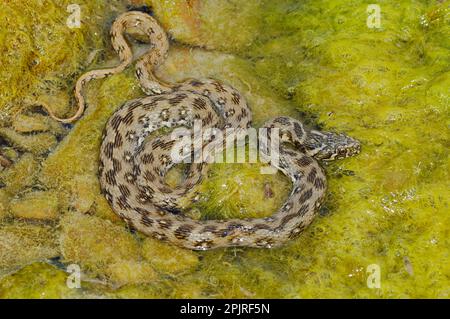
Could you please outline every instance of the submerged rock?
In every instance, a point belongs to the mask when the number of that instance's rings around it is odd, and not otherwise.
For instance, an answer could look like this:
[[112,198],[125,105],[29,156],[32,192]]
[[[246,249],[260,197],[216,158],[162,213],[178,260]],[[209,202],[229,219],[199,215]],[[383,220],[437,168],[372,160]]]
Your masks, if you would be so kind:
[[[131,281],[137,280],[134,274],[130,273],[129,269],[132,264],[139,266],[138,262],[140,259],[140,249],[138,243],[131,233],[128,232],[125,227],[114,225],[110,221],[104,220],[94,216],[90,216],[74,212],[66,214],[60,221],[62,231],[60,240],[63,259],[65,263],[74,263],[79,265],[83,273],[90,274],[95,277],[106,278],[114,278],[122,284],[126,283],[127,278]],[[142,270],[149,269],[144,267]]]
[[72,207],[78,212],[84,213],[88,212],[94,203],[94,202],[98,187],[98,182],[96,178],[95,179],[88,176],[76,176],[71,184],[71,194],[70,207]]
[[3,189],[0,189],[0,221],[8,215],[8,213],[10,197]]
[[130,233],[123,227],[115,225],[108,221],[92,216],[85,215],[80,213],[72,212],[67,214],[60,220],[61,230],[61,252],[66,263],[79,263],[82,269],[86,271],[90,271],[98,275],[107,275],[107,269],[108,265],[119,262],[139,259],[140,255],[139,245]]
[[17,199],[13,199],[10,204],[10,210],[13,216],[17,218],[29,219],[46,220],[53,220],[57,219],[59,215],[58,206],[58,196],[56,192],[31,192]]
[[54,257],[59,254],[56,236],[54,230],[48,226],[35,225],[19,222],[15,222],[11,224],[0,225],[0,274],[10,271],[36,261]]
[[174,274],[182,272],[193,271],[199,263],[199,259],[197,253],[168,244],[160,242],[150,238],[146,238],[142,245],[142,254],[146,260],[160,272],[170,274]]
[[30,115],[20,114],[15,117],[14,121],[12,122],[12,126],[14,130],[20,133],[41,132],[45,131],[49,131],[51,128],[50,121],[52,120],[47,116],[38,114]]
[[157,277],[157,274],[151,264],[144,261],[140,261],[128,260],[110,264],[107,268],[106,272],[108,275],[110,280],[116,285],[123,286],[121,285],[140,284],[145,284],[154,282]]
[[26,187],[31,185],[35,182],[35,178],[38,172],[39,164],[35,158],[32,154],[26,153],[13,165],[4,171],[0,173],[0,178],[5,185],[3,190],[13,196]]
[[9,128],[0,128],[0,136],[4,138],[14,146],[20,150],[33,153],[33,154],[40,155],[47,153],[56,146],[57,142],[56,138],[53,134],[45,132],[46,133],[39,133],[31,135],[24,135],[20,134],[14,130]]
[[261,6],[261,1],[249,1],[231,0],[227,1],[217,0],[202,1],[198,0],[186,1],[148,0],[136,0],[137,3],[146,3],[151,5],[157,18],[170,35],[179,41],[193,45],[215,50],[219,50],[227,52],[244,52],[259,35],[258,32],[263,21],[260,16],[254,13],[259,11]]
[[57,95],[63,86],[71,87],[72,77],[80,70],[80,66],[84,64],[93,48],[97,48],[103,44],[103,36],[100,30],[116,14],[125,10],[125,4],[118,2],[95,2],[84,0],[76,1],[81,9],[81,28],[72,28],[66,23],[72,13],[67,11],[68,3],[57,1],[44,2],[37,0],[30,0],[25,3],[21,2],[0,1],[0,10],[3,14],[0,23],[1,50],[0,63],[2,67],[0,74],[2,85],[0,89],[0,120],[4,117],[14,118],[28,103],[23,100],[33,102],[42,95]]
[[[15,273],[0,279],[0,299],[23,299],[51,299],[70,298],[77,297],[77,293],[79,289],[70,289],[66,283],[68,274],[61,270],[57,269],[49,264],[37,262],[27,266]],[[36,287],[36,283],[39,283],[38,288]]]

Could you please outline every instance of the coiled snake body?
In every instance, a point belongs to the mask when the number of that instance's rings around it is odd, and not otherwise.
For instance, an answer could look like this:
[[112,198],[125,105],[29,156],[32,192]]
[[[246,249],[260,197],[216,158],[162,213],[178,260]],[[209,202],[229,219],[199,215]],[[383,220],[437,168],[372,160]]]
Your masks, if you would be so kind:
[[125,29],[136,29],[148,37],[153,48],[136,62],[136,74],[143,90],[148,96],[127,102],[109,119],[104,132],[100,153],[99,177],[102,191],[115,212],[133,228],[157,239],[167,241],[186,248],[200,250],[230,246],[245,246],[269,248],[279,245],[297,236],[310,224],[323,200],[326,189],[326,176],[316,159],[325,160],[339,159],[357,154],[360,149],[359,142],[342,134],[310,130],[294,118],[280,117],[270,120],[263,125],[270,129],[278,128],[283,142],[279,151],[280,161],[274,165],[292,180],[292,190],[286,201],[276,213],[269,218],[221,220],[193,220],[180,213],[178,199],[187,194],[204,176],[207,165],[200,163],[190,165],[190,170],[182,184],[173,189],[164,182],[165,173],[174,165],[169,155],[175,141],[167,135],[153,137],[152,133],[163,127],[192,126],[195,120],[201,120],[204,127],[245,129],[251,127],[251,112],[244,97],[232,87],[212,79],[191,80],[178,84],[167,84],[157,79],[151,71],[159,66],[167,55],[169,43],[165,32],[151,16],[140,12],[128,12],[116,19],[110,31],[114,49],[119,55],[121,62],[119,66],[111,69],[90,71],[79,79],[75,89],[79,107],[77,113],[69,119],[58,119],[49,111],[50,115],[60,121],[69,122],[76,120],[84,111],[84,102],[81,92],[82,86],[89,80],[120,72],[132,62],[132,52],[124,37]]

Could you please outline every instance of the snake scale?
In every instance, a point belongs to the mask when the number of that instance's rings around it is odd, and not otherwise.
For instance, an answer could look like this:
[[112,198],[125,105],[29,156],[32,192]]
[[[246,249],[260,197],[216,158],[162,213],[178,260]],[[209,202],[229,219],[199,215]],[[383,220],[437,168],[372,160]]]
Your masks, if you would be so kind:
[[251,127],[251,112],[245,99],[235,88],[213,79],[189,79],[182,83],[171,84],[162,82],[154,76],[152,71],[162,64],[169,50],[169,43],[166,33],[151,16],[141,12],[131,11],[118,16],[111,29],[112,48],[118,53],[121,63],[115,68],[90,71],[80,77],[75,88],[75,96],[78,102],[78,109],[75,115],[66,119],[58,118],[45,106],[52,117],[59,121],[68,123],[78,119],[83,113],[85,105],[81,90],[86,83],[95,78],[100,78],[123,71],[132,61],[133,57],[131,49],[124,35],[126,31],[133,30],[147,37],[152,48],[136,62],[136,75],[146,96],[127,102],[116,111],[107,122],[102,139],[100,154],[99,176],[102,192],[113,209],[132,228],[152,237],[194,250],[205,250],[219,247],[240,246],[267,248],[278,246],[296,237],[311,223],[323,201],[326,190],[326,175],[317,160],[327,161],[352,156],[359,153],[360,145],[358,141],[343,134],[317,131],[307,128],[298,120],[287,117],[278,117],[270,120],[263,125],[270,130],[277,128],[282,142],[279,152],[279,163],[273,165],[292,180],[292,190],[282,207],[270,217],[250,219],[214,220],[195,220],[187,217],[180,211],[178,201],[202,180],[207,168],[206,163],[192,163],[181,185],[171,188],[165,182],[165,175],[174,164],[169,155],[174,143],[169,134],[154,137],[152,133],[162,128],[191,127],[196,120],[200,120],[203,126],[223,130],[227,128],[244,129]]

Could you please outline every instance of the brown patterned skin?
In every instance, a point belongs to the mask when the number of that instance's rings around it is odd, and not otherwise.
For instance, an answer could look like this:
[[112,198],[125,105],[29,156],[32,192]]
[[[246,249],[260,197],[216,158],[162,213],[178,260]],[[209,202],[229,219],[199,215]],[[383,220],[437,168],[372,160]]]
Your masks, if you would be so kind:
[[[191,164],[190,171],[182,185],[171,189],[164,181],[165,174],[173,165],[170,155],[174,142],[169,134],[155,137],[152,133],[164,127],[172,128],[180,126],[192,127],[194,120],[201,120],[203,126],[223,130],[227,128],[243,129],[251,127],[251,112],[244,97],[232,87],[212,79],[190,80],[180,84],[167,84],[156,79],[150,71],[162,63],[169,47],[165,33],[154,19],[140,12],[128,12],[118,17],[112,28],[112,42],[121,59],[121,65],[108,71],[92,71],[83,76],[84,81],[120,71],[131,62],[132,53],[122,34],[127,28],[136,28],[150,38],[153,48],[138,61],[136,74],[144,91],[150,96],[129,101],[113,114],[106,125],[100,151],[99,177],[102,191],[115,212],[125,220],[130,227],[150,236],[183,247],[195,250],[205,250],[219,247],[242,246],[269,248],[280,245],[298,236],[313,220],[326,192],[326,175],[316,159],[329,160],[344,158],[359,153],[360,147],[359,142],[342,134],[323,132],[308,129],[298,120],[286,117],[279,117],[268,121],[263,127],[279,129],[283,143],[279,151],[280,159],[276,167],[292,180],[292,191],[280,209],[269,218],[198,221],[188,218],[181,213],[178,200],[189,192],[205,175],[207,167],[205,163]],[[58,120],[70,122],[82,115],[84,104],[78,86],[76,97],[79,102],[79,110],[72,118]]]

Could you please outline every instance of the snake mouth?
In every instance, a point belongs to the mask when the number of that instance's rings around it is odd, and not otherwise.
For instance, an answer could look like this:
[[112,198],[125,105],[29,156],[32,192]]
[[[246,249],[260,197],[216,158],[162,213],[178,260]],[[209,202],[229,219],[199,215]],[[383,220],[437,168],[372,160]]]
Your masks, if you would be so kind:
[[329,162],[337,160],[339,160],[358,155],[361,151],[361,146],[359,142],[360,141],[353,140],[351,144],[347,144],[336,149],[334,151],[330,151],[331,154],[327,154],[329,155],[321,158],[320,159],[325,162]]
[[[356,143],[352,145],[345,150],[345,156],[342,157],[343,158],[351,157],[355,156],[359,154],[361,150],[361,146],[359,142],[354,142]],[[337,158],[341,159],[342,158],[340,157]]]
[[353,156],[359,154],[361,151],[361,146],[360,142],[357,141],[354,149],[352,154],[350,155]]

